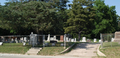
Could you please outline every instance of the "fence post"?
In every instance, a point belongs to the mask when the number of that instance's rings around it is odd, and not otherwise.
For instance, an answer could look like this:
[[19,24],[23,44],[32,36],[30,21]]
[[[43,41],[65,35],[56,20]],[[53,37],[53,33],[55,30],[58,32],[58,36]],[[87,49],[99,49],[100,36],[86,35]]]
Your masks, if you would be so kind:
[[64,36],[64,50],[66,47],[66,33]]
[[45,47],[45,35],[43,35],[43,47]]
[[101,44],[101,48],[103,48],[103,41],[102,34],[100,32]]

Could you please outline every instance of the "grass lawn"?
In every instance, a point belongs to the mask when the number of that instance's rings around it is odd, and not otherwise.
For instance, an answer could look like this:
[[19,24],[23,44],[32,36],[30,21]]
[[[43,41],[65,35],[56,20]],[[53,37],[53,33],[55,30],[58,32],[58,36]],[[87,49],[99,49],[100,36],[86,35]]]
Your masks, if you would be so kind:
[[3,43],[2,47],[1,45],[0,48],[0,53],[8,53],[21,54],[25,54],[30,48],[30,46],[26,45],[27,46],[23,46],[22,43]]
[[[38,54],[39,55],[53,55],[51,56],[56,55],[58,54],[64,50],[64,47],[59,45],[63,42],[58,42],[55,46],[51,46],[51,43],[49,43],[49,46],[43,48]],[[71,46],[73,43],[74,42],[68,42],[66,43],[67,47]]]
[[95,58],[120,58],[120,44],[119,44],[116,42],[112,42],[112,47],[110,42],[104,42],[103,44],[103,48],[99,50],[102,52],[107,56],[105,57],[99,57],[99,56]]
[[65,49],[62,47],[45,47],[37,54],[40,55],[55,55],[59,53]]

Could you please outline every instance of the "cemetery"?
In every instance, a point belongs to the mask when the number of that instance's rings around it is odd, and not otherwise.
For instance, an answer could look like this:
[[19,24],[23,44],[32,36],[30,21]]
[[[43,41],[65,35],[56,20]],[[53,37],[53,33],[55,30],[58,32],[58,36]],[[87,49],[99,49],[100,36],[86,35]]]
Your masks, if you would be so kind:
[[[31,47],[38,47],[42,48],[41,50],[37,52],[37,55],[56,55],[60,53],[60,52],[65,50],[65,49],[69,47],[73,44],[76,43],[76,44],[79,43],[99,43],[101,44],[100,51],[104,53],[105,53],[106,57],[111,57],[107,55],[109,55],[109,54],[105,52],[110,52],[107,50],[112,50],[112,52],[120,53],[114,49],[116,49],[120,48],[120,46],[119,41],[115,41],[118,40],[119,40],[120,36],[119,38],[119,34],[120,32],[115,32],[115,36],[114,34],[100,34],[101,38],[100,36],[101,39],[95,39],[97,38],[91,39],[87,39],[86,37],[82,37],[80,41],[79,41],[75,38],[71,38],[65,34],[66,35],[49,35],[51,34],[45,35],[41,35],[33,34],[33,33],[32,31],[30,35],[25,35],[17,36],[19,35],[11,36],[1,36],[0,41],[0,53],[11,53],[24,54],[29,55],[25,53],[31,49]],[[39,43],[40,41],[39,37],[40,38],[44,39],[43,40],[43,43],[41,44]],[[118,57],[120,56],[115,56]]]

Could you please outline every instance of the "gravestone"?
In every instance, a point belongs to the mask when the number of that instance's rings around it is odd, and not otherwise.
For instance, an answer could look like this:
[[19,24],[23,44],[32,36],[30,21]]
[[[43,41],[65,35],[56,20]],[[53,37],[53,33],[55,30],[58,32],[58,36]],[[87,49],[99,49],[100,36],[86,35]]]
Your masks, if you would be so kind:
[[76,42],[76,38],[75,37],[74,42]]
[[23,45],[24,47],[26,44],[24,40]]
[[31,32],[30,37],[30,44],[34,47],[36,44],[37,46],[37,34],[33,34],[33,32]]
[[71,39],[71,42],[74,42],[74,39]]
[[17,37],[16,36],[15,41],[17,44],[18,42]]
[[56,36],[55,37],[54,35],[53,40],[56,40]]
[[50,34],[48,34],[47,41],[50,41]]
[[11,40],[12,44],[14,41],[13,37]]
[[114,38],[111,38],[111,42],[114,42]]
[[4,44],[2,43],[4,42],[0,42],[0,45]]
[[70,37],[68,41],[69,41],[70,43],[71,39]]
[[60,37],[60,41],[63,42],[64,38],[64,36],[62,34]]
[[101,43],[101,39],[100,38],[99,43]]
[[20,43],[23,43],[23,37],[20,38]]
[[5,38],[2,36],[1,35],[2,42],[5,42]]
[[69,42],[69,38],[67,36],[66,38],[66,42]]
[[24,41],[27,42],[27,37],[24,37]]
[[115,35],[114,42],[120,42],[120,32],[115,32]]
[[97,42],[96,39],[97,38],[94,38],[94,42]]
[[81,42],[86,42],[86,37],[83,37]]
[[54,37],[50,37],[50,43],[57,43],[58,39],[57,41],[56,36],[52,36]]
[[89,39],[87,39],[87,42],[91,42],[91,40]]

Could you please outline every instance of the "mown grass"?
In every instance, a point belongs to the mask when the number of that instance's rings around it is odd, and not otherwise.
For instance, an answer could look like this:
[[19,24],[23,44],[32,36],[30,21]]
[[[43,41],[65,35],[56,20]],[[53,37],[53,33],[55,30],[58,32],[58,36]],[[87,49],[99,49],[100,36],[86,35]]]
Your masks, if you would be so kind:
[[[65,50],[63,45],[62,47],[60,44],[64,42],[58,42],[58,44],[57,42],[55,46],[50,45],[52,44],[50,42],[48,46],[43,48],[38,54],[39,55],[49,55],[54,56],[52,55],[57,55],[64,50]],[[66,44],[66,48],[72,45],[74,43],[72,42],[67,42]]]
[[[117,43],[119,42],[111,42],[113,43],[109,42],[104,42],[103,44],[103,48],[102,48],[99,50],[107,56],[105,57],[101,57],[99,56],[94,58],[120,58],[120,44]],[[111,44],[112,44],[112,45],[111,46]]]
[[3,43],[2,47],[1,45],[0,48],[0,53],[8,53],[21,54],[25,54],[31,47],[27,45],[25,46],[24,47],[22,43]]

